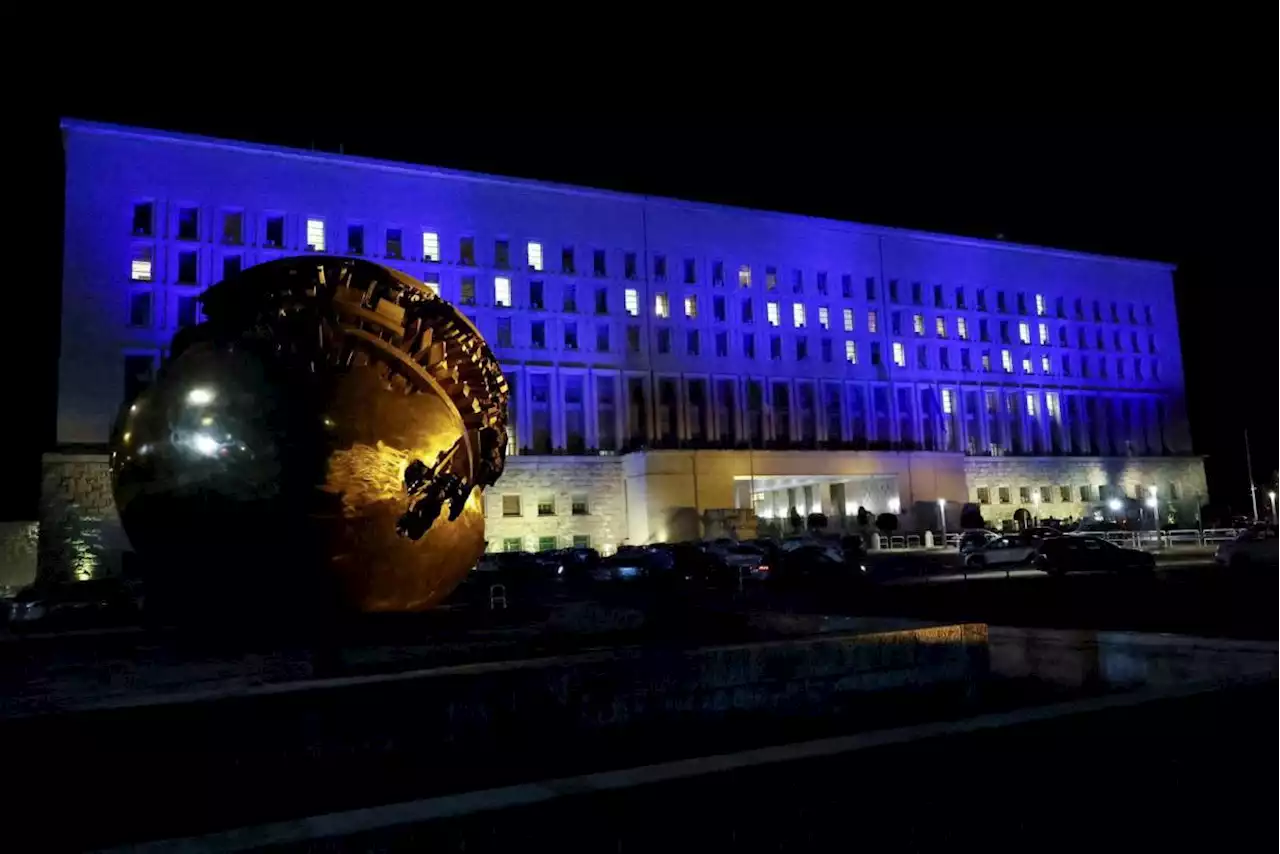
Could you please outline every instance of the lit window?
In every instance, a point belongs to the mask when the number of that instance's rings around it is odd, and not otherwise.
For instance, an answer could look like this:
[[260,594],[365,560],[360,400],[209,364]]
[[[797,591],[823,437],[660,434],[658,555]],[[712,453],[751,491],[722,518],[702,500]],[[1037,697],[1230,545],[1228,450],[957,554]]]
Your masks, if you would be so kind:
[[900,367],[905,366],[905,350],[902,343],[895,341],[893,344],[893,360],[894,364]]
[[1043,346],[1048,345],[1050,339],[1048,327],[1046,323],[1039,323],[1038,328],[1038,336],[1039,344]]
[[506,307],[511,307],[511,288],[510,279],[505,277],[496,277],[494,281],[494,293],[495,305]]
[[325,252],[325,238],[324,221],[321,219],[308,219],[306,222],[306,242],[309,251],[320,252]]
[[943,413],[949,415],[953,413],[953,391],[950,389],[941,389],[941,403]]
[[852,309],[846,309],[843,310],[843,320],[844,330],[848,332],[854,331],[854,314]]
[[1022,358],[1022,370],[1024,374],[1029,375],[1033,373],[1031,358]]
[[803,328],[806,324],[806,313],[804,304],[800,303],[793,303],[793,324],[795,328]]
[[739,267],[738,275],[738,279],[740,287],[750,287],[751,283],[751,269],[749,265],[743,265]]
[[438,233],[430,232],[424,232],[422,236],[423,260],[430,262],[438,262],[440,258],[439,237]]
[[867,326],[868,332],[875,333],[878,331],[878,322],[877,313],[874,311],[868,311],[868,319]]
[[1056,422],[1061,419],[1060,399],[1058,393],[1049,391],[1046,395],[1046,408],[1050,418]]
[[666,293],[657,293],[655,296],[655,315],[661,318],[669,318],[669,301]]
[[520,494],[503,494],[501,497],[502,515],[505,517],[518,517],[522,515],[521,498]]
[[981,357],[982,368],[983,372],[991,372],[991,361],[989,352],[984,351]]
[[826,330],[830,328],[829,317],[829,309],[825,306],[820,306],[818,312],[819,324],[822,329]]
[[1024,344],[1030,344],[1030,335],[1029,324],[1026,322],[1019,322],[1019,340]]
[[1027,392],[1025,396],[1027,414],[1033,418],[1038,417],[1038,395],[1034,392]]
[[1044,316],[1046,312],[1046,304],[1044,294],[1035,294],[1035,300],[1036,312],[1037,316]]
[[440,296],[439,273],[429,273],[424,276],[424,283],[427,287],[436,297]]
[[847,361],[852,364],[857,364],[857,353],[856,342],[852,340],[846,340],[845,345],[845,356]]
[[960,316],[957,320],[957,335],[960,340],[968,340],[967,323],[966,319]]
[[913,317],[913,331],[918,336],[924,336],[924,320],[922,314],[915,314]]
[[624,304],[626,313],[631,316],[638,316],[638,291],[632,287],[624,290]]
[[771,301],[767,303],[767,317],[769,325],[776,327],[780,324],[779,315],[779,303]]
[[1049,356],[1046,355],[1041,357],[1041,372],[1046,375],[1051,373],[1051,365]]
[[1008,350],[1001,350],[1001,360],[1002,368],[1005,373],[1013,373],[1013,366],[1011,352]]
[[152,248],[148,246],[134,247],[131,264],[131,278],[135,281],[152,281]]
[[935,324],[937,337],[942,338],[947,338],[947,327],[945,318],[941,317],[938,317]]
[[687,318],[696,318],[698,314],[697,305],[697,299],[696,295],[687,295],[684,300],[684,313]]
[[541,244],[537,242],[529,242],[527,245],[527,258],[529,268],[534,271],[543,271],[543,248]]

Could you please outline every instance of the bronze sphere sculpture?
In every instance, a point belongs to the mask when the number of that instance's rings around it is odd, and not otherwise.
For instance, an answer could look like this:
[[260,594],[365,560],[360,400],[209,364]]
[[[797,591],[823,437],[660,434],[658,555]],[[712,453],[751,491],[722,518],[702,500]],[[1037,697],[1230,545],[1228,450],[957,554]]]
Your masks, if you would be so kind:
[[209,288],[201,298],[206,320],[175,335],[169,359],[152,385],[123,408],[113,436],[112,475],[114,495],[126,534],[160,590],[189,592],[188,601],[221,589],[220,609],[262,598],[287,609],[322,602],[360,611],[419,611],[439,604],[465,576],[484,550],[483,490],[498,479],[505,465],[508,386],[496,360],[472,323],[422,283],[399,271],[359,259],[305,256],[264,263]]

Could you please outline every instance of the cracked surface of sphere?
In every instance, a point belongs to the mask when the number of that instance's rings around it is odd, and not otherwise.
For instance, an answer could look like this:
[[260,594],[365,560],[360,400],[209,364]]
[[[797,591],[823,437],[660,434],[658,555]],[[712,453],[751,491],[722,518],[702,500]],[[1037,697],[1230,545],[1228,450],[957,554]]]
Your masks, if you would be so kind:
[[261,599],[301,607],[321,603],[362,611],[417,611],[439,604],[466,575],[485,549],[482,492],[500,476],[505,461],[507,385],[490,351],[469,321],[421,283],[395,270],[361,260],[307,256],[262,264],[210,288],[202,298],[207,321],[177,334],[169,360],[151,386],[123,409],[113,436],[112,475],[117,508],[133,547],[162,588],[223,591],[220,608]]

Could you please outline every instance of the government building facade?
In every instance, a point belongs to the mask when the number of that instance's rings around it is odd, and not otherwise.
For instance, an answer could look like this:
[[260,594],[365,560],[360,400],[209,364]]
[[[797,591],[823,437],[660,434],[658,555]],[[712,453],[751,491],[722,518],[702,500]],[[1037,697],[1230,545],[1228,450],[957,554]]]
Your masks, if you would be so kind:
[[1170,265],[629,194],[68,120],[63,124],[67,185],[56,449],[45,456],[41,527],[41,565],[82,576],[111,570],[126,545],[115,516],[106,475],[106,442],[119,405],[153,376],[176,329],[200,321],[199,295],[206,287],[246,267],[288,255],[320,253],[368,258],[424,280],[471,318],[499,357],[513,389],[507,474],[485,495],[489,548],[534,550],[579,544],[600,548],[719,535],[820,512],[839,527],[859,511],[899,513],[904,530],[956,529],[962,504],[976,504],[991,523],[1143,512],[1192,523],[1207,496],[1202,461],[1191,453]]

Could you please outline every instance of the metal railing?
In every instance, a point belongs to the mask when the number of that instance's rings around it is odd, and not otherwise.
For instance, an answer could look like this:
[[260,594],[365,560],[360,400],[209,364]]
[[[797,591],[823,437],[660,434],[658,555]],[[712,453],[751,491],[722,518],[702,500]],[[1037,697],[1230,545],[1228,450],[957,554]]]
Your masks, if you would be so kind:
[[[1121,546],[1142,549],[1156,549],[1180,546],[1193,547],[1206,547],[1233,540],[1242,530],[1233,528],[1210,528],[1202,531],[1195,529],[1179,529],[1160,531],[1136,531],[1080,532],[1080,536],[1093,536]],[[880,550],[916,549],[921,547],[922,537],[916,534],[886,536],[882,534],[875,534]],[[962,534],[949,532],[944,535],[937,531],[933,539],[939,549],[958,549]]]

